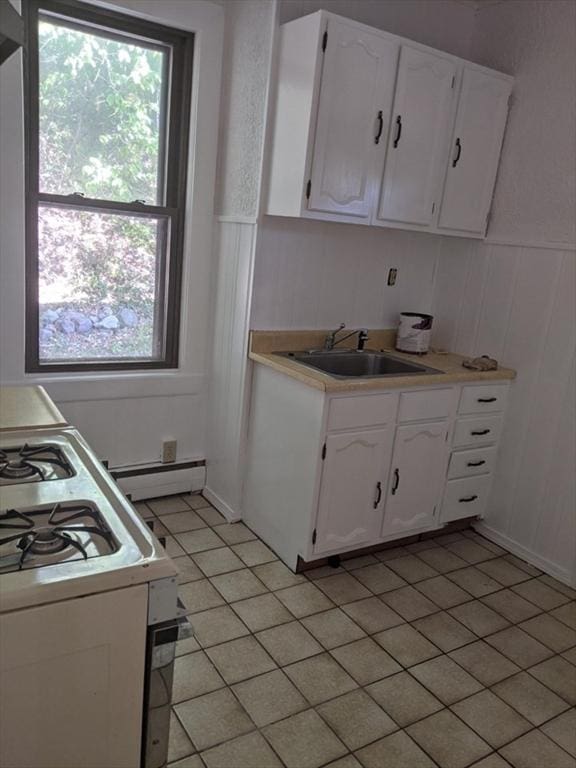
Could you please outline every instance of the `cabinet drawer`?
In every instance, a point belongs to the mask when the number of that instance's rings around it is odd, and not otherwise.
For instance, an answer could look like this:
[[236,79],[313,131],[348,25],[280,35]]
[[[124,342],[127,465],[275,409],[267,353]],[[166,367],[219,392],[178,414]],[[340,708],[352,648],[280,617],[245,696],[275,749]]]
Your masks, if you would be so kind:
[[429,419],[445,418],[450,414],[455,393],[454,388],[448,389],[432,390],[413,392],[401,393],[400,397],[399,414],[398,422],[402,422],[419,421]]
[[461,478],[484,474],[492,472],[495,460],[496,452],[496,446],[453,452],[451,456],[448,472],[448,479]]
[[509,388],[508,385],[497,385],[467,386],[463,386],[458,412],[462,414],[491,413],[503,411],[505,407]]
[[444,524],[449,521],[476,515],[482,516],[486,506],[491,480],[491,475],[483,475],[483,476],[452,480],[447,482],[442,508],[441,520]]
[[352,397],[336,397],[331,399],[329,407],[327,430],[331,431],[351,428],[368,427],[390,423],[395,420],[398,399],[396,394],[382,394]]
[[502,423],[502,416],[498,415],[487,416],[474,418],[461,418],[457,420],[454,432],[453,443],[453,447],[457,447],[471,445],[485,445],[497,442],[501,433]]

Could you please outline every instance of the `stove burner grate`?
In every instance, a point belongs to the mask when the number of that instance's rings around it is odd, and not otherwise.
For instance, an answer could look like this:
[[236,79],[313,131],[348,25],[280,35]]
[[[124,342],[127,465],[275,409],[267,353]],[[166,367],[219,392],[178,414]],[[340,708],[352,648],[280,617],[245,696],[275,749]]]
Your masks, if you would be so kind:
[[[114,539],[98,511],[84,505],[79,505],[62,507],[57,503],[50,512],[47,525],[36,527],[33,516],[14,509],[9,510],[0,516],[0,529],[25,531],[0,539],[0,547],[11,542],[17,542],[16,546],[21,550],[18,567],[20,571],[29,555],[48,555],[60,552],[68,548],[75,548],[87,561],[88,555],[84,546],[69,534],[81,532],[102,537],[108,544],[111,550],[115,550]],[[95,525],[70,525],[76,520],[89,517]]]
[[39,464],[44,463],[57,467],[64,472],[65,477],[72,477],[74,473],[70,465],[59,448],[55,446],[30,446],[26,444],[19,449],[14,449],[18,452],[14,457],[10,456],[14,451],[0,451],[0,478],[14,480],[36,479],[40,481],[47,479],[45,471]]

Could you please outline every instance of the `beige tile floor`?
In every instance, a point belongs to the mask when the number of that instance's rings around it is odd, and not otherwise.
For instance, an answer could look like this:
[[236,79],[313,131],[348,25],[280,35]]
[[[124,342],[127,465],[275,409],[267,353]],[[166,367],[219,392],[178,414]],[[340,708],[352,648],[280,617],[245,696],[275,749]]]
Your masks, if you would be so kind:
[[467,529],[345,561],[339,569],[324,567],[296,576],[242,523],[231,525],[199,495],[185,495],[137,504],[141,516],[153,519],[181,573],[181,594],[191,612],[196,637],[178,644],[169,760],[171,768],[452,768],[576,768],[576,592]]

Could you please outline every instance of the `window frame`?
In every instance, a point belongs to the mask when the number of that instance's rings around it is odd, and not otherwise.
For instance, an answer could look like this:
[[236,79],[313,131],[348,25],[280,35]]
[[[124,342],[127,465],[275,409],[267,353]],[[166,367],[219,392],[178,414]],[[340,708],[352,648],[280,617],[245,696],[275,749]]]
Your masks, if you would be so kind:
[[[27,0],[25,8],[26,46],[24,50],[25,144],[26,185],[25,306],[25,373],[128,371],[177,368],[179,363],[179,346],[184,239],[194,46],[194,34],[75,0]],[[116,31],[123,40],[133,37],[135,43],[171,49],[171,63],[168,67],[169,84],[165,81],[163,99],[168,108],[165,126],[161,128],[160,148],[163,171],[160,180],[164,190],[164,199],[157,205],[89,198],[77,194],[65,195],[41,193],[39,187],[39,80],[38,21],[41,14],[62,18],[64,24],[85,31],[92,27],[111,38]],[[161,300],[155,311],[161,313],[163,353],[159,359],[138,358],[71,360],[41,362],[39,343],[39,317],[38,212],[41,204],[82,211],[118,213],[157,219],[166,218],[170,221],[170,242],[165,251],[164,279],[159,287]]]

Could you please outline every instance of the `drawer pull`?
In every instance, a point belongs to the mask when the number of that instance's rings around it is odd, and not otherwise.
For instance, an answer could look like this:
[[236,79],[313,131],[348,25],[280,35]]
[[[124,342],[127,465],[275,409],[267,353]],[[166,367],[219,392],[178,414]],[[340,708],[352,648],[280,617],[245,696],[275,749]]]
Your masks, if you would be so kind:
[[399,485],[399,470],[397,467],[394,471],[394,478],[393,485],[391,491],[391,495],[395,495],[398,489]]
[[487,462],[484,460],[479,460],[477,461],[471,461],[467,462],[467,466],[470,467],[476,467],[484,465]]
[[376,487],[376,497],[373,503],[374,510],[375,508],[376,510],[381,500],[382,495],[382,491],[381,482],[377,482]]
[[477,398],[477,402],[482,403],[490,403],[495,402],[497,401],[497,397],[488,397],[484,398]]
[[470,435],[476,436],[480,436],[484,435],[489,434],[491,430],[489,429],[485,429],[481,430],[477,430],[471,431]]
[[478,497],[477,495],[472,495],[472,496],[460,498],[458,503],[467,503],[475,501]]

